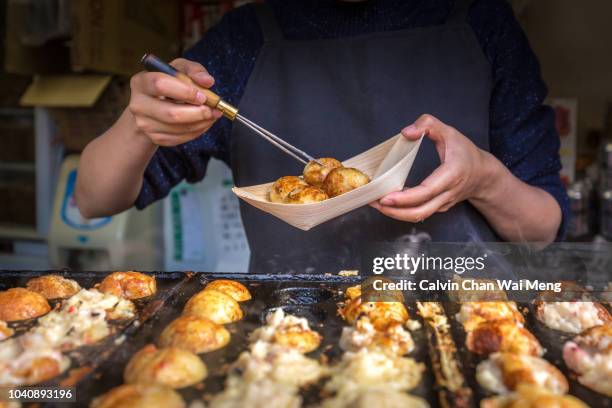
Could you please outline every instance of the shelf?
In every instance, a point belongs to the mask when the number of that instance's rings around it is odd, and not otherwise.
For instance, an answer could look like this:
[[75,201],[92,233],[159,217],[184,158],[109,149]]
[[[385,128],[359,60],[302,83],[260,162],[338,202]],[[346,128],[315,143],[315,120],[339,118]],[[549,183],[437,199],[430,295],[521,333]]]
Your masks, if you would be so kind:
[[0,161],[0,171],[6,171],[29,172],[35,172],[36,168],[34,162],[6,162]]
[[7,239],[13,239],[36,240],[45,240],[45,237],[41,236],[37,231],[35,227],[31,226],[22,226],[12,225],[0,224],[0,238]]

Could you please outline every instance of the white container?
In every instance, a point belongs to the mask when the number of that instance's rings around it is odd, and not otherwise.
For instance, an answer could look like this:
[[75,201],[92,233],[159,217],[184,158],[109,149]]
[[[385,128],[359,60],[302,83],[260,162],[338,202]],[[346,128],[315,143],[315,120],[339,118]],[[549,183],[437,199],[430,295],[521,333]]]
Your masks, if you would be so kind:
[[367,174],[371,179],[370,183],[341,195],[319,202],[307,204],[295,204],[273,203],[268,200],[268,193],[273,182],[247,187],[233,187],[233,191],[238,197],[257,208],[274,216],[297,228],[306,231],[320,224],[377,200],[389,193],[402,189],[418,152],[422,138],[415,141],[409,141],[400,133],[384,142],[358,155],[343,162],[344,167],[353,167]]

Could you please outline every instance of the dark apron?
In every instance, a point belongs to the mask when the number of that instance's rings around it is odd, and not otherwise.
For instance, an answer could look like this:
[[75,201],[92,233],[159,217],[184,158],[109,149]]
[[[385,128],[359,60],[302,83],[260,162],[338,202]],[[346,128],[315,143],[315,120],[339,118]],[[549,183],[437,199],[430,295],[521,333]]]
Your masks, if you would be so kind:
[[[284,38],[270,8],[264,5],[259,7],[258,14],[265,41],[239,106],[245,116],[316,157],[334,157],[343,161],[392,137],[424,113],[429,113],[458,129],[482,149],[489,149],[489,105],[491,89],[491,68],[466,18],[470,1],[458,0],[447,22],[443,25],[380,33],[346,38],[309,41],[292,41]],[[389,218],[368,206],[356,210],[307,231],[302,231],[241,201],[241,214],[251,251],[250,273],[320,273],[359,268],[361,247],[369,242],[391,242],[403,239],[414,230],[427,232],[433,240],[442,242],[493,241],[499,240],[482,216],[467,202],[457,204],[446,213],[438,213],[421,223],[413,224]],[[245,186],[270,182],[281,176],[302,174],[303,166],[236,122],[232,131],[231,163],[235,185]],[[405,186],[416,186],[441,163],[432,142],[426,138],[422,144]]]

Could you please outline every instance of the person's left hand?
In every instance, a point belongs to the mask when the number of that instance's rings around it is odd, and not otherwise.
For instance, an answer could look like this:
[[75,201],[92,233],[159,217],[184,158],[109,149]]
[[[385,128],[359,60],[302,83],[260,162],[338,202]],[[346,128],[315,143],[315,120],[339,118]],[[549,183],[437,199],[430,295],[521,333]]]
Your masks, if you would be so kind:
[[402,135],[411,140],[416,140],[423,135],[429,137],[434,143],[442,164],[418,186],[391,193],[370,205],[386,215],[402,221],[413,222],[423,221],[437,212],[445,212],[457,203],[467,199],[476,198],[482,193],[487,182],[485,173],[490,154],[480,149],[465,136],[455,129],[443,123],[431,115],[422,115],[416,122],[402,130]]

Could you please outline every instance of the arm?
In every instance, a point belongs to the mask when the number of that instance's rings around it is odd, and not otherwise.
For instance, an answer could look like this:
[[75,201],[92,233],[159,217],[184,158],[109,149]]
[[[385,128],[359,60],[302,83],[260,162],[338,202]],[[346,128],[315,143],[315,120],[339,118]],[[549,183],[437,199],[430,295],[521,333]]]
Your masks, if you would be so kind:
[[561,208],[553,197],[544,190],[530,185],[515,177],[495,156],[476,147],[470,140],[455,129],[428,115],[423,115],[412,125],[402,130],[402,135],[414,141],[424,134],[434,142],[442,163],[437,169],[418,186],[392,193],[371,205],[386,215],[403,221],[416,222],[423,220],[438,212],[446,211],[458,202],[468,200],[480,211],[500,237],[508,241],[523,241],[546,244],[554,240],[561,222]]
[[[105,133],[91,142],[82,153],[78,172],[75,196],[80,212],[87,218],[115,214],[132,206],[142,186],[145,169],[159,146],[176,146],[187,142],[196,138],[209,129],[222,114],[203,105],[205,97],[202,93],[174,78],[164,74],[141,72],[132,77],[130,103],[116,123]],[[176,68],[186,73],[200,85],[207,88],[213,85],[214,80],[200,64],[182,59],[172,61]],[[167,98],[183,103],[175,103]]]

